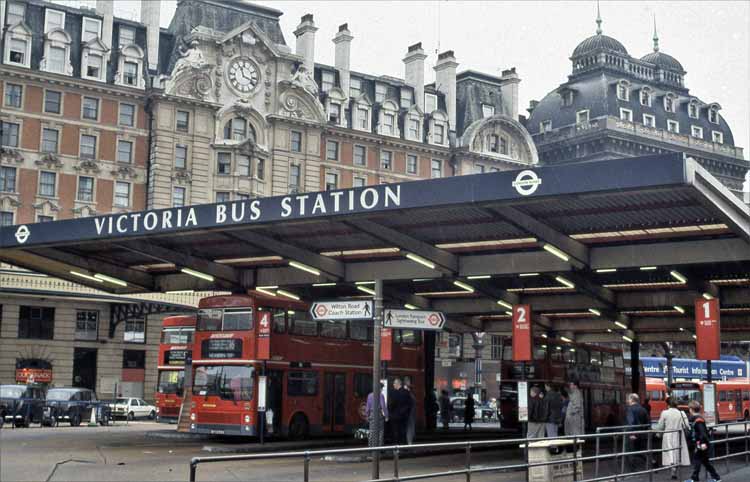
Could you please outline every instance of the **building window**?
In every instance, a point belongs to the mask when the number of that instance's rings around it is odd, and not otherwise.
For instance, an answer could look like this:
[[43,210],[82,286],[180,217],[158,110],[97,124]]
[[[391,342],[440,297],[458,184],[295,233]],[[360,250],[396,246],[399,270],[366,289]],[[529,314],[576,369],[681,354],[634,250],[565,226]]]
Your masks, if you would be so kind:
[[184,132],[188,132],[189,128],[189,120],[190,116],[189,112],[185,111],[180,111],[178,110],[176,114],[176,130]]
[[0,143],[2,146],[13,147],[18,147],[19,143],[19,124],[15,123],[4,122],[0,122],[0,130],[2,131],[0,139]]
[[87,202],[94,202],[94,178],[92,177],[80,176],[78,179],[78,183],[77,200]]
[[238,117],[232,119],[225,124],[224,131],[224,138],[228,140],[242,141],[246,139],[247,135],[247,122],[244,118]]
[[96,159],[96,146],[97,140],[96,136],[88,135],[85,134],[81,135],[80,148],[80,157],[84,159]]
[[83,118],[90,120],[98,120],[99,99],[88,97],[83,97]]
[[18,326],[18,338],[25,339],[53,339],[54,333],[54,326],[55,308],[48,307],[20,306]]
[[127,27],[120,25],[119,34],[119,48],[121,49],[127,46],[135,43],[135,28]]
[[354,165],[361,166],[366,166],[366,147],[359,145],[354,145],[354,153],[353,159]]
[[134,62],[124,62],[123,82],[127,85],[136,86],[138,83],[138,64]]
[[574,97],[574,91],[570,90],[565,90],[562,95],[563,101],[563,106],[571,106],[573,105]]
[[216,202],[219,203],[229,202],[230,200],[230,193],[225,191],[218,191],[220,192],[216,192]]
[[302,133],[297,131],[291,131],[291,152],[302,152]]
[[222,175],[227,175],[231,174],[231,153],[223,152],[218,152],[217,155],[217,174]]
[[364,187],[366,184],[366,178],[361,176],[354,176],[353,179],[353,187],[357,188],[358,187]]
[[12,226],[14,223],[14,212],[0,211],[0,227],[5,226]]
[[652,103],[652,98],[651,93],[647,90],[643,89],[641,90],[640,101],[641,105],[651,107]]
[[132,163],[133,143],[130,141],[119,140],[118,143],[117,161],[124,163]]
[[135,123],[135,105],[129,104],[119,104],[119,123],[125,126],[134,127]]
[[85,17],[83,19],[83,42],[88,42],[92,40],[101,36],[100,32],[101,30],[101,20]]
[[[122,369],[133,369],[140,370],[145,369],[145,356],[146,352],[143,350],[123,350],[123,362]],[[144,341],[138,341],[138,343],[144,343]],[[143,401],[139,401],[138,403],[143,404]],[[133,401],[135,402],[135,398]]]
[[56,192],[56,173],[43,171],[40,174],[39,196],[54,197]]
[[667,120],[667,131],[675,133],[679,133],[679,124],[677,121],[671,120]]
[[576,113],[576,122],[577,124],[581,124],[588,123],[589,121],[589,110],[581,110]]
[[408,174],[417,174],[417,156],[413,154],[408,154],[407,157],[406,170]]
[[41,148],[42,152],[49,153],[58,153],[58,143],[59,133],[57,129],[42,128],[42,144]]
[[499,153],[499,136],[495,134],[490,134],[488,137],[488,147],[490,152]]
[[498,335],[491,335],[490,343],[491,351],[491,360],[502,360],[503,337]]
[[703,137],[703,131],[702,127],[698,126],[691,126],[691,135],[692,137],[702,139]]
[[442,161],[434,159],[431,162],[431,178],[441,178],[442,176]]
[[401,107],[405,109],[409,109],[413,103],[413,92],[410,90],[402,87],[401,92],[401,97],[400,101]]
[[115,186],[115,199],[114,203],[115,207],[123,208],[127,208],[130,204],[130,190],[131,186],[129,182],[116,181]]
[[187,146],[179,144],[175,146],[175,168],[180,169],[185,169],[187,161]]
[[385,101],[387,90],[387,86],[384,84],[378,84],[380,83],[376,84],[375,97],[375,102],[379,103],[383,103]]
[[290,167],[289,186],[291,191],[295,193],[299,191],[301,178],[301,169],[299,165],[293,164]]
[[408,129],[409,139],[414,140],[419,140],[419,121],[415,119],[409,119],[408,122]]
[[237,154],[237,170],[239,175],[248,177],[251,176],[251,158],[247,155],[241,154]]
[[384,133],[389,135],[393,135],[394,131],[394,126],[395,116],[392,114],[387,113],[383,115],[384,123]]
[[500,139],[500,146],[499,144],[500,150],[500,154],[504,155],[508,155],[508,142],[507,138],[501,136]]
[[625,101],[629,101],[629,89],[628,85],[624,83],[620,83],[617,87],[617,98],[620,100]]
[[27,61],[27,55],[28,41],[21,39],[11,38],[9,45],[9,63],[21,65],[26,67]]
[[437,95],[429,93],[425,93],[424,106],[425,104],[425,113],[429,114],[437,109]]
[[37,222],[40,223],[50,222],[54,221],[54,217],[53,216],[39,215],[37,217]]
[[[129,319],[131,320],[126,320],[123,341],[127,343],[145,343],[145,337],[146,323],[144,319]],[[134,352],[131,350],[124,350],[124,361],[129,358],[128,354]],[[128,367],[137,368],[137,365],[131,367],[128,363]],[[146,353],[144,352],[135,352],[138,353]]]
[[720,123],[719,122],[718,110],[715,108],[711,108],[708,112],[708,117],[710,122],[716,124]]
[[321,89],[322,92],[327,92],[333,88],[334,86],[335,75],[331,72],[324,71],[321,75],[322,84]]
[[552,121],[550,120],[547,120],[540,122],[539,126],[540,132],[544,133],[553,131],[552,130]]
[[265,160],[263,159],[258,159],[256,165],[256,176],[259,180],[263,180],[265,175]]
[[0,166],[0,192],[15,192],[16,176],[16,168],[14,167]]
[[385,169],[390,170],[392,167],[392,152],[388,151],[381,151],[380,156],[380,161],[381,159],[380,165],[381,169]]
[[643,122],[644,126],[652,128],[655,128],[655,116],[648,114],[643,114]]
[[326,159],[336,161],[338,160],[338,150],[339,146],[337,141],[328,140],[326,143]]
[[664,98],[664,107],[665,111],[672,113],[674,113],[675,112],[674,105],[675,104],[673,96],[672,96],[668,94]]
[[445,137],[444,135],[445,129],[444,125],[440,124],[436,124],[435,127],[434,132],[433,139],[436,144],[444,144],[445,142]]
[[326,172],[325,183],[325,190],[329,191],[330,190],[334,190],[338,188],[338,174],[336,173],[328,172],[327,174]]
[[96,340],[98,337],[98,311],[88,310],[78,310],[77,313],[76,319],[75,340]]
[[361,80],[357,78],[351,78],[350,81],[350,97],[356,99],[360,96],[361,92]]
[[86,61],[86,76],[95,79],[101,79],[102,69],[102,65],[103,61],[102,56],[93,54],[89,54]]
[[21,85],[6,83],[5,86],[5,100],[4,102],[6,107],[21,108],[22,106],[23,92],[23,88]]
[[483,118],[486,118],[491,117],[495,115],[495,107],[494,105],[486,104],[482,104],[482,112]]
[[186,189],[183,187],[173,187],[172,206],[175,207],[181,207],[185,205],[185,199]]
[[712,141],[715,143],[723,144],[723,133],[718,131],[712,131]]
[[65,69],[66,59],[66,49],[58,47],[49,47],[47,54],[48,56],[47,66],[49,71],[55,73],[64,73]]
[[45,24],[45,33],[57,28],[65,30],[65,13],[60,11],[52,10],[48,8],[46,9]]
[[620,111],[620,119],[628,122],[632,122],[633,118],[633,114],[632,110],[628,109],[621,108]]
[[340,104],[336,103],[329,103],[329,121],[335,124],[339,124],[341,108]]
[[7,13],[7,25],[12,26],[25,21],[25,4],[21,3],[9,3]]
[[698,119],[699,117],[699,108],[697,104],[698,103],[692,102],[688,104],[688,109],[689,117],[691,118]]
[[359,128],[363,130],[368,130],[369,126],[369,110],[365,108],[357,108],[357,117]]
[[44,112],[48,113],[61,114],[61,107],[62,93],[57,91],[50,91],[45,91],[44,104]]

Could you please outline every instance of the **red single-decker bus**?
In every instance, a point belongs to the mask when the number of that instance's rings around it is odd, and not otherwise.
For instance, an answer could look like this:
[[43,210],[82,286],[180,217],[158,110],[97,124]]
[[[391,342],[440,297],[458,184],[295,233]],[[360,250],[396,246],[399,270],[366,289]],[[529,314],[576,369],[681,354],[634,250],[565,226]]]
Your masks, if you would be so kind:
[[158,379],[155,397],[156,405],[157,420],[163,422],[176,421],[179,416],[183,398],[184,370],[186,360],[191,357],[196,319],[196,316],[170,316],[163,319],[158,358]]

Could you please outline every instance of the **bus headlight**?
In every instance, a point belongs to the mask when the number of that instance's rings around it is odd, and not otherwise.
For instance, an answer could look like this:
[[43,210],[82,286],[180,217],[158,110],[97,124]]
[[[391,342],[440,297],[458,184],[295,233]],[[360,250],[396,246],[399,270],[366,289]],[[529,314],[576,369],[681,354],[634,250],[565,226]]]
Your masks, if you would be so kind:
[[244,422],[246,423],[250,423],[250,415],[245,415],[244,418]]
[[191,421],[195,421],[196,419],[195,413],[191,413],[190,417]]
[[158,414],[160,412],[160,408],[158,407],[156,407],[155,412]]

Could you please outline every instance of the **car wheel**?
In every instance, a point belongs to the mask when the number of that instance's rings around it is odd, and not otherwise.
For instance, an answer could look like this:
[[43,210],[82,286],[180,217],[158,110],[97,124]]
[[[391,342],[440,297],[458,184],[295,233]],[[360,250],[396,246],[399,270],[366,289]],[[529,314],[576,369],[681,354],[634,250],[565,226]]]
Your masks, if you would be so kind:
[[0,413],[0,428],[2,428],[4,426],[5,422],[5,415],[4,413]]
[[156,418],[156,412],[153,410],[152,410],[149,415],[148,418],[151,420],[155,420]]
[[302,414],[298,414],[293,417],[289,427],[289,438],[293,440],[301,440],[306,439],[309,435],[309,424],[307,418]]
[[81,417],[79,413],[75,412],[70,414],[69,418],[70,426],[75,427],[79,426],[81,422]]
[[109,424],[109,416],[105,415],[103,415],[99,423],[102,426],[108,426]]
[[127,414],[127,419],[128,421],[132,421],[135,420],[135,415],[132,411]]

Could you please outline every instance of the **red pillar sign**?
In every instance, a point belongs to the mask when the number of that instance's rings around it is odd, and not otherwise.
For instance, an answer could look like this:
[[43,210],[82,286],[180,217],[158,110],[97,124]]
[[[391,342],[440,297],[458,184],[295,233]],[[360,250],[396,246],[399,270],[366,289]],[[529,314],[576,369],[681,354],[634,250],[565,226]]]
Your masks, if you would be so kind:
[[719,300],[715,299],[707,300],[699,297],[695,302],[696,353],[696,358],[702,360],[720,360],[720,317]]
[[514,305],[512,311],[512,349],[513,361],[532,361],[532,345],[533,341],[531,323],[531,309],[530,305]]
[[271,313],[267,311],[259,312],[258,322],[257,349],[256,358],[260,360],[266,360],[270,359],[270,346],[271,324]]
[[388,328],[381,328],[381,361],[392,361],[392,329]]

